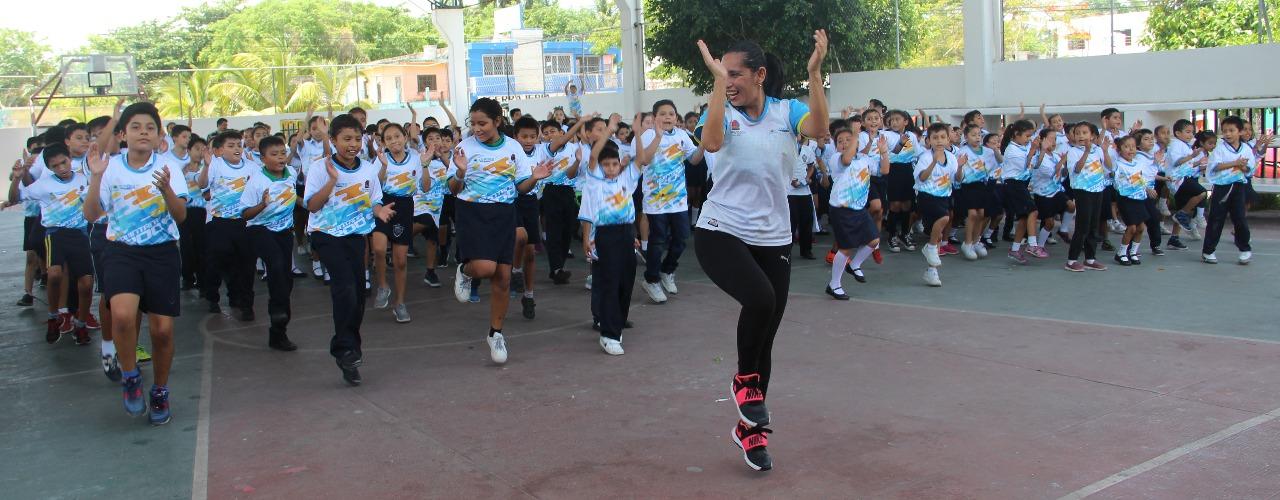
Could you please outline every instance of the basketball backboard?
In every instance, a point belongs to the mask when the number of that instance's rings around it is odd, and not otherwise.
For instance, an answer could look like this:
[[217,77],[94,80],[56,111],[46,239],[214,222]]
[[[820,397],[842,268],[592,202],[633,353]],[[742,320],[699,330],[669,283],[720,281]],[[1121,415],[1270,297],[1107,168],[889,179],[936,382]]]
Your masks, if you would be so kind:
[[58,97],[84,97],[134,95],[139,94],[139,84],[132,55],[115,55],[94,54],[63,56],[60,61],[63,68],[62,79],[54,93]]

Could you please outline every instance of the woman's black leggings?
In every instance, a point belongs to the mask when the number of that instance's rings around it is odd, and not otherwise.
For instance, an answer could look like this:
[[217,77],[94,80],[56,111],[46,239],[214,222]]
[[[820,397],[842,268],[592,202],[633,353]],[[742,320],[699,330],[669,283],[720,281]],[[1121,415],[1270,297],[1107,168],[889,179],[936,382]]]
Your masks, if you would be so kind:
[[790,245],[778,246],[752,246],[731,235],[722,232],[699,229],[695,231],[695,252],[702,269],[713,282],[732,297],[742,306],[737,327],[738,374],[759,373],[762,393],[767,391],[770,376],[772,347],[787,303],[790,274]]

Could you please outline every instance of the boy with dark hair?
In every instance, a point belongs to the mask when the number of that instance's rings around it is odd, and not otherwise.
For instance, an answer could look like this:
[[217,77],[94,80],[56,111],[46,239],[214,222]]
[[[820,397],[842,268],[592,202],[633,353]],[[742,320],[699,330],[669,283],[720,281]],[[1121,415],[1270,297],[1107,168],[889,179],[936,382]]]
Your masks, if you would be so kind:
[[202,288],[204,297],[209,303],[209,313],[220,314],[219,291],[223,275],[226,276],[228,300],[237,320],[253,321],[253,279],[255,256],[247,234],[242,195],[252,170],[251,163],[242,159],[241,133],[232,129],[216,135],[212,143],[212,151],[206,154],[206,164],[199,177],[200,187],[208,191],[206,238],[208,242],[205,281]]
[[297,203],[295,175],[287,165],[288,157],[284,140],[270,135],[259,142],[263,167],[251,173],[241,197],[248,238],[257,257],[264,262],[269,291],[268,312],[270,323],[268,347],[283,351],[294,351],[298,347],[287,337],[286,330],[291,314],[290,297],[293,279],[291,274],[293,210]]

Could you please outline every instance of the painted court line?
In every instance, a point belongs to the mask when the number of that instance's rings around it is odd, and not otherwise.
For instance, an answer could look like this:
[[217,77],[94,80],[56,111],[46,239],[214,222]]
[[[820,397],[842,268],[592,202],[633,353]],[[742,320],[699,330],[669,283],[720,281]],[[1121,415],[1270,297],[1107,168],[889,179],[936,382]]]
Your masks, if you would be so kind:
[[193,464],[191,498],[195,500],[206,500],[208,493],[208,463],[209,433],[213,345],[213,336],[206,329],[208,317],[201,320],[198,330],[203,334],[203,346],[201,376],[200,397],[198,408],[198,417],[196,435],[196,441]]
[[1197,451],[1222,441],[1247,430],[1276,419],[1280,414],[1280,407],[1271,411],[1236,424],[1192,442],[1182,445],[1152,459],[1119,472],[1100,481],[1096,482],[1060,498],[1060,500],[1078,500],[1100,492],[1108,488]]

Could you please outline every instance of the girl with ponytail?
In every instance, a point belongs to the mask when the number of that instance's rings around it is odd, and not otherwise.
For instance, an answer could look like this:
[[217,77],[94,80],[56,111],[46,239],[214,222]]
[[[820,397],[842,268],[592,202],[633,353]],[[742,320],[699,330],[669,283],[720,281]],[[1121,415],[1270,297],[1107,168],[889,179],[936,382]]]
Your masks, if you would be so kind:
[[710,279],[742,305],[737,329],[738,367],[731,385],[739,416],[732,437],[742,450],[748,466],[757,471],[771,469],[771,460],[766,450],[769,416],[765,403],[770,375],[772,345],[787,303],[792,239],[786,193],[798,152],[795,145],[800,135],[821,140],[827,133],[828,110],[821,67],[829,42],[824,29],[813,32],[815,46],[808,63],[809,104],[781,97],[785,80],[778,60],[752,41],[734,43],[719,59],[714,58],[703,41],[697,41],[704,61],[715,80],[709,103],[695,131],[705,151],[716,152],[715,183],[703,205],[694,239],[697,258]]

